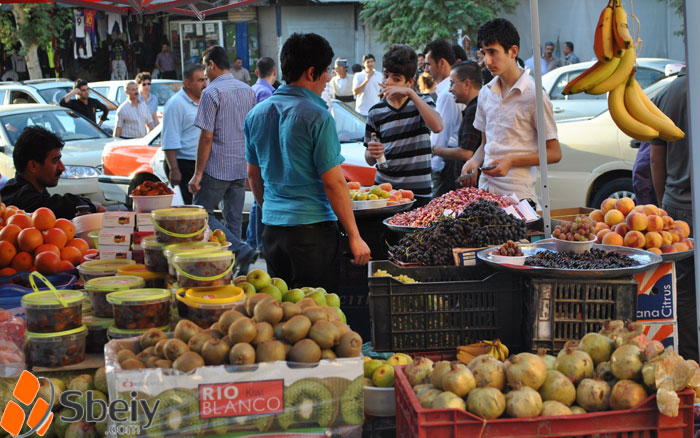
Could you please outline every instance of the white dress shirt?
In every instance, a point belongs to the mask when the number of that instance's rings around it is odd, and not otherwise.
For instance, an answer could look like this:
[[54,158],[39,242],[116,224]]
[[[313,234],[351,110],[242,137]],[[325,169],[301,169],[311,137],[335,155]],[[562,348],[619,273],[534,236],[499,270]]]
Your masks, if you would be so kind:
[[[379,85],[382,80],[382,74],[374,70],[374,73],[365,86],[362,92],[356,95],[356,111],[362,115],[367,116],[369,109],[380,101],[379,95],[380,89]],[[352,89],[354,89],[363,83],[367,75],[366,70],[353,75]]]
[[[438,133],[431,133],[430,139],[432,148],[437,146],[448,147],[457,147],[459,130],[462,118],[462,114],[461,110],[456,102],[453,94],[449,92],[450,82],[449,77],[442,80],[436,87],[437,100],[436,105],[436,110],[442,119],[443,125],[443,130]],[[443,158],[438,156],[433,156],[431,160],[431,167],[433,172],[438,172],[443,169],[445,164]]]
[[338,75],[334,76],[330,81],[331,90],[334,98],[338,96],[353,96],[353,75],[347,74],[345,78],[342,78]]

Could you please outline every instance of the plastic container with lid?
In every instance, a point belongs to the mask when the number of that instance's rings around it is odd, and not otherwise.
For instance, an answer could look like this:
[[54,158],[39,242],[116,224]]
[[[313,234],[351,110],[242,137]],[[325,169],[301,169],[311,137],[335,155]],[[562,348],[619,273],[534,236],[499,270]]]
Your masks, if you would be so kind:
[[231,284],[233,277],[234,254],[230,251],[207,252],[206,253],[192,252],[188,252],[176,254],[172,259],[171,262],[176,271],[176,276],[178,285],[183,288],[202,287],[225,286]]
[[[130,338],[140,336],[150,329],[130,330],[120,329],[113,325],[108,328],[107,335],[109,340],[115,340]],[[166,325],[158,328],[162,331],[166,333],[170,331],[170,325]]]
[[176,282],[176,271],[171,262],[175,254],[187,252],[196,251],[200,253],[221,251],[230,246],[230,242],[225,246],[221,246],[219,242],[205,241],[199,241],[197,242],[189,242],[165,245],[163,249],[163,254],[166,258],[168,265],[169,280],[172,282]]
[[168,325],[170,321],[170,305],[171,293],[166,289],[147,288],[124,291],[114,292],[107,294],[107,301],[112,304],[114,311],[115,326],[120,329],[132,330],[153,328]]
[[215,287],[188,289],[180,289],[176,295],[177,299],[178,313],[181,318],[189,319],[199,326],[206,329],[219,320],[221,314],[239,304],[245,303],[245,292],[240,288],[233,285],[229,285],[221,287]]
[[83,316],[83,322],[88,330],[86,341],[86,351],[89,353],[104,353],[104,345],[109,341],[108,334],[108,330],[114,323],[114,319],[110,318],[100,318],[93,315]]
[[168,262],[163,252],[164,247],[168,244],[157,242],[155,236],[148,236],[142,240],[141,245],[144,251],[144,260],[147,270],[154,272],[168,273]]
[[162,243],[174,243],[194,241],[201,241],[204,237],[204,232],[207,228],[208,214],[206,210],[202,208],[170,208],[151,211],[151,219],[155,228],[156,241]]
[[122,259],[102,259],[85,262],[79,265],[78,269],[80,276],[84,283],[86,283],[90,280],[97,278],[117,275],[116,274],[119,267],[126,265],[136,264],[134,260]]
[[138,276],[130,275],[113,276],[96,278],[86,282],[84,287],[89,297],[93,314],[98,317],[103,318],[113,318],[113,313],[112,305],[106,301],[106,295],[111,292],[142,288],[146,287],[144,279]]
[[[26,313],[27,331],[37,333],[56,333],[77,328],[82,325],[82,308],[85,297],[81,291],[62,290],[55,293],[52,291],[30,293],[22,297],[21,303]],[[58,295],[63,300],[62,304],[58,297]]]
[[85,360],[86,345],[86,340],[88,333],[88,328],[82,324],[75,328],[55,333],[39,333],[28,331],[26,334],[26,341],[25,350],[28,362],[33,366],[52,367],[56,367],[65,366],[78,363]]
[[167,273],[153,272],[149,271],[144,264],[136,264],[124,266],[118,269],[117,274],[120,275],[136,276],[142,278],[145,283],[144,288],[156,288],[163,289],[167,288],[167,279],[168,275]]

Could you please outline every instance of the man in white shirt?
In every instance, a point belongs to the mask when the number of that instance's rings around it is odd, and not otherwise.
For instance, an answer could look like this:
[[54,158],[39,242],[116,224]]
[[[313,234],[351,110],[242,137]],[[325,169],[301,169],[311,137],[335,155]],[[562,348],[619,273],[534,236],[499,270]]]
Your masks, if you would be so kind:
[[[444,147],[454,148],[458,146],[458,135],[462,117],[460,109],[455,101],[454,95],[449,92],[451,67],[455,62],[455,55],[450,43],[444,39],[438,39],[428,44],[424,50],[426,58],[426,69],[436,84],[436,90],[437,96],[436,109],[443,121],[443,130],[439,133],[431,133],[431,148]],[[432,197],[438,197],[457,188],[455,180],[459,173],[459,169],[456,165],[454,160],[445,161],[442,157],[434,155],[431,160],[432,176]]]
[[117,109],[115,126],[113,137],[130,138],[137,138],[144,137],[153,127],[153,121],[151,113],[146,103],[138,101],[139,91],[136,82],[130,81],[124,87],[128,99],[123,102]]
[[353,84],[353,76],[347,74],[348,62],[346,58],[336,58],[335,65],[336,75],[329,81],[333,97],[343,102],[349,103],[354,102],[353,89],[352,82]]
[[375,62],[375,57],[370,53],[363,55],[363,61],[364,71],[354,75],[352,85],[354,95],[356,99],[356,111],[362,115],[367,116],[369,109],[380,101],[379,92],[380,94],[380,84],[382,80],[382,74],[374,70]]
[[[487,22],[480,27],[478,33],[478,45],[485,54],[485,64],[495,78],[482,89],[479,95],[474,127],[482,132],[482,143],[473,156],[463,167],[462,174],[473,173],[472,177],[466,181],[464,185],[477,185],[477,168],[483,166],[494,169],[483,170],[478,181],[479,188],[498,194],[515,193],[519,199],[528,199],[536,204],[535,172],[539,162],[535,91],[535,82],[516,62],[519,50],[519,35],[515,27],[507,20],[498,18]],[[561,148],[557,138],[557,131],[551,103],[545,93],[544,98],[547,164],[557,163],[561,158]]]

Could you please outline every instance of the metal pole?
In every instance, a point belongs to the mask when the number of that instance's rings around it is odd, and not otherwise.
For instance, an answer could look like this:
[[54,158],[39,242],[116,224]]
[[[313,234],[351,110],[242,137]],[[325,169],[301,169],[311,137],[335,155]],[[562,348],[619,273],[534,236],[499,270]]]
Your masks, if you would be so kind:
[[[696,0],[685,0],[685,35],[688,95],[688,130],[691,167],[691,175],[693,224],[694,236],[697,242],[697,234],[700,229],[700,214],[698,214],[698,206],[700,206],[700,171],[700,86],[698,82],[700,78],[700,28],[694,25],[700,18],[700,3]],[[700,300],[697,295],[700,290],[700,278],[697,274],[700,270],[700,253],[697,246],[694,251],[695,286],[696,302],[696,315],[700,321]],[[696,334],[698,334],[698,346],[700,350],[700,329],[696,321]]]
[[532,23],[532,31],[534,54],[534,75],[536,90],[536,111],[540,170],[541,202],[545,238],[551,237],[551,225],[547,161],[545,121],[544,116],[544,101],[542,84],[541,49],[539,23],[538,0],[530,0],[531,15]]

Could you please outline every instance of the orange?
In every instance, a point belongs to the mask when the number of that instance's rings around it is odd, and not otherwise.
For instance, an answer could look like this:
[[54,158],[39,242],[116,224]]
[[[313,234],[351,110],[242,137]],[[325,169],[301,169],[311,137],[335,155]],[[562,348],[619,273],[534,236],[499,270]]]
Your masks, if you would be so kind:
[[74,238],[76,231],[74,224],[69,220],[62,218],[56,220],[54,227],[63,230],[66,235],[67,240],[70,240]]
[[47,251],[40,253],[36,256],[35,263],[38,272],[45,275],[52,275],[56,273],[60,270],[61,262],[60,256],[55,253],[51,251]]
[[16,274],[17,272],[16,270],[10,267],[7,267],[0,269],[0,276],[10,276]]
[[35,249],[34,253],[38,255],[39,254],[43,252],[49,251],[54,253],[60,256],[60,250],[56,245],[48,243],[44,243]]
[[11,267],[17,271],[26,271],[30,270],[33,266],[33,257],[29,252],[21,251],[17,253],[12,262]]
[[4,267],[9,266],[15,256],[17,252],[15,246],[11,242],[5,241],[0,241],[0,266]]
[[22,230],[19,234],[17,239],[19,248],[23,251],[32,252],[44,242],[42,234],[38,229],[31,227]]
[[16,214],[17,212],[17,210],[12,206],[9,207],[8,206],[3,214],[3,219],[6,221],[12,216]]
[[80,238],[75,238],[70,240],[70,241],[66,243],[66,246],[69,246],[74,247],[80,250],[81,255],[83,255],[90,249],[88,244],[84,239]]
[[71,270],[75,268],[73,264],[70,262],[66,260],[61,260],[60,265],[60,269],[58,270],[62,271]]
[[32,225],[41,231],[44,231],[48,229],[53,227],[56,222],[56,218],[54,213],[50,209],[45,207],[41,207],[32,213],[31,217]]
[[66,246],[60,250],[61,254],[61,260],[65,260],[71,262],[74,266],[80,264],[80,262],[82,255],[79,249],[75,247],[71,246]]
[[66,244],[67,240],[66,234],[61,229],[55,228],[50,228],[43,232],[43,237],[45,242],[55,245],[59,248],[63,248]]
[[15,246],[17,246],[17,238],[19,234],[22,230],[18,225],[13,224],[9,224],[4,227],[0,232],[0,240],[7,241],[11,243]]
[[26,214],[17,213],[10,218],[7,223],[10,224],[15,224],[19,226],[23,229],[27,228],[32,227],[32,221],[30,216]]

